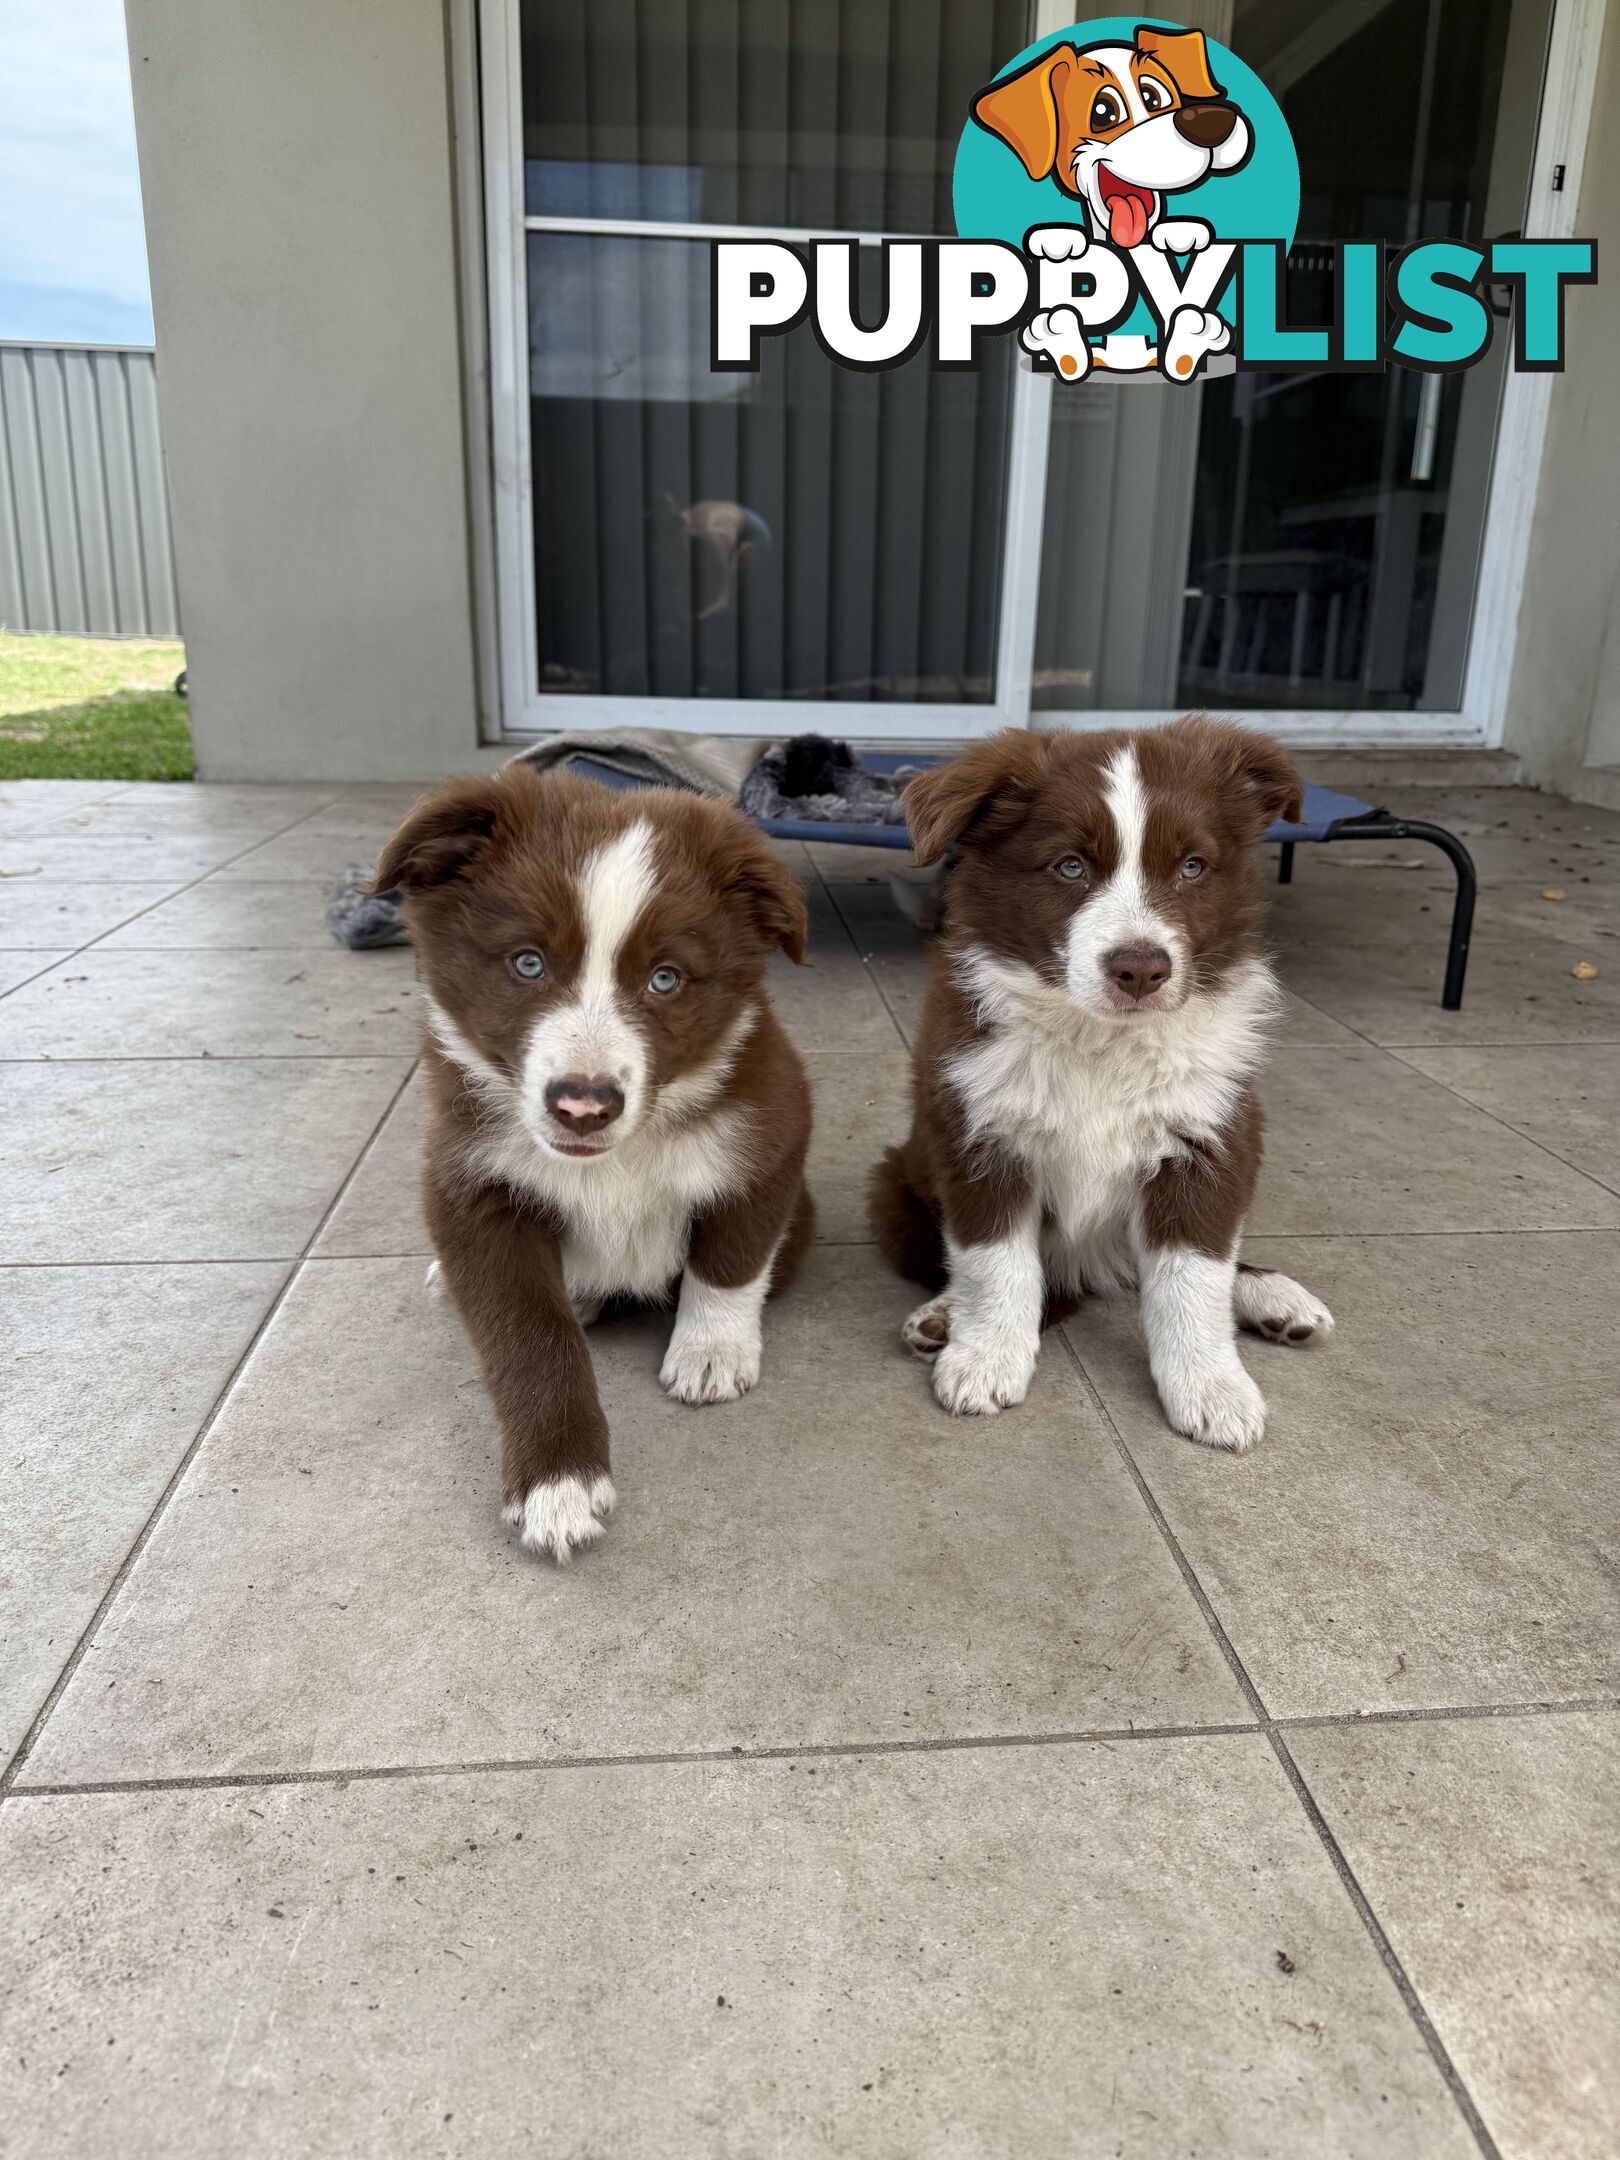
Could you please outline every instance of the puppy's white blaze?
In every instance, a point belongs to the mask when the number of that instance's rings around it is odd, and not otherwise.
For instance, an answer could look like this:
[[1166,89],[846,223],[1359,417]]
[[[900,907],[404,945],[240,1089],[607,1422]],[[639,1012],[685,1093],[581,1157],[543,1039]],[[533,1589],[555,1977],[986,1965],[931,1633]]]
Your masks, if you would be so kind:
[[1102,963],[1105,955],[1119,947],[1136,944],[1162,947],[1171,957],[1172,975],[1160,996],[1159,1010],[1174,1010],[1184,1002],[1189,989],[1187,941],[1179,929],[1150,907],[1144,862],[1149,803],[1133,744],[1115,750],[1103,772],[1103,797],[1115,830],[1117,860],[1113,871],[1075,913],[1067,938],[1066,977],[1069,993],[1084,1010],[1110,1011]]
[[639,819],[586,859],[574,881],[585,939],[581,967],[571,995],[536,1020],[523,1060],[523,1107],[531,1128],[543,1134],[547,1128],[545,1092],[549,1082],[568,1073],[612,1079],[625,1093],[625,1109],[613,1139],[616,1146],[635,1129],[646,1109],[646,1048],[617,983],[617,966],[624,944],[655,893],[656,873],[652,827]]
[[1111,75],[1125,102],[1132,121],[1140,123],[1148,117],[1131,69],[1131,61],[1135,54],[1135,48],[1127,45],[1104,45],[1086,48],[1086,57],[1105,67]]

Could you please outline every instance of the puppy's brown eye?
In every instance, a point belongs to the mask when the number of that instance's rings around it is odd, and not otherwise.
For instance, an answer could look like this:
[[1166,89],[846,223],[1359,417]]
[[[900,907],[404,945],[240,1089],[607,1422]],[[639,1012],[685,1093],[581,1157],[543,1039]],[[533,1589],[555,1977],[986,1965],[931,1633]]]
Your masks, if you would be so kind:
[[1104,131],[1114,127],[1124,118],[1123,106],[1116,93],[1110,90],[1102,90],[1095,98],[1089,115],[1089,125],[1093,131]]
[[545,978],[546,971],[542,955],[537,951],[527,948],[511,956],[510,965],[513,973],[526,982],[536,982]]
[[655,969],[649,979],[647,989],[659,997],[669,997],[680,987],[682,978],[675,968],[666,964]]
[[1181,864],[1178,876],[1181,882],[1188,883],[1195,881],[1204,876],[1207,866],[1203,860],[1195,856],[1190,856]]
[[1168,108],[1170,101],[1168,94],[1160,83],[1150,77],[1143,77],[1139,83],[1139,91],[1146,111],[1150,114],[1158,113]]
[[1062,859],[1054,866],[1057,876],[1069,882],[1080,882],[1085,880],[1088,874],[1085,863],[1077,856],[1070,856]]

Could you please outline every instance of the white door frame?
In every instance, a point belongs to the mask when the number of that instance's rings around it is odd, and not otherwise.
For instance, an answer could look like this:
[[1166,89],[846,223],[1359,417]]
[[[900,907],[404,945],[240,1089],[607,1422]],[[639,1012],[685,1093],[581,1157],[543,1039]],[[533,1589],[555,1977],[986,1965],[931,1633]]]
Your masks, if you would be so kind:
[[[891,703],[788,699],[699,699],[539,693],[532,681],[536,642],[528,379],[527,242],[531,230],[583,231],[693,240],[746,236],[752,228],[527,217],[524,195],[518,0],[473,0],[479,15],[483,171],[462,171],[464,191],[482,186],[485,211],[492,546],[474,573],[495,583],[484,604],[494,623],[499,740],[523,740],[572,728],[636,725],[749,736],[812,728],[872,742],[949,744],[1007,725],[1086,729],[1151,725],[1175,713],[1136,709],[1030,713],[1052,382],[1021,363],[1015,370],[994,703]],[[1554,377],[1508,371],[1504,387],[1460,712],[1252,708],[1255,719],[1288,742],[1307,748],[1492,748],[1501,742]],[[1555,0],[1524,230],[1529,238],[1562,238],[1574,235],[1607,0]],[[768,236],[800,241],[813,236],[774,228]],[[1053,0],[1040,0],[1041,23],[1053,12]],[[464,156],[479,152],[468,129]],[[483,300],[469,278],[469,304]],[[864,245],[884,236],[856,234]]]

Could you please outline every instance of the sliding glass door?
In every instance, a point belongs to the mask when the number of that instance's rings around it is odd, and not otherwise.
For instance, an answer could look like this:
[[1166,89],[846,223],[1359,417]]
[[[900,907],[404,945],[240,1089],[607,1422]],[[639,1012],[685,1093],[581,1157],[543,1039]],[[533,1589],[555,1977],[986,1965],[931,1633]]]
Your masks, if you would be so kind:
[[[747,231],[861,238],[949,233],[951,166],[968,96],[1023,39],[1026,7],[941,0],[655,0],[523,0],[486,13],[486,39],[506,31],[519,126],[510,181],[521,188],[524,369],[515,471],[529,568],[506,581],[509,696],[553,727],[625,699],[683,725],[789,729],[831,706],[841,732],[862,730],[862,706],[945,731],[968,730],[995,699],[1015,363],[1005,344],[974,374],[937,374],[923,357],[887,375],[861,376],[833,366],[808,333],[768,343],[758,375],[713,374],[708,367],[709,238]],[[879,313],[877,247],[859,248],[863,306]]]
[[[1201,704],[1268,713],[1299,740],[1475,740],[1466,677],[1504,412],[1522,465],[1536,386],[1504,377],[1502,351],[1464,377],[1218,374],[1193,389],[1094,378],[1078,388],[1032,374],[1012,340],[994,340],[974,373],[934,372],[923,355],[888,375],[851,374],[829,362],[807,328],[765,342],[757,376],[709,371],[709,239],[747,232],[857,239],[865,308],[877,312],[878,239],[949,234],[951,165],[970,96],[1028,41],[1073,17],[1053,0],[480,0],[502,707],[506,733],[629,722],[763,735],[812,726],[866,739],[947,740],[1002,724],[1085,725]],[[1330,296],[1325,243],[1548,230],[1531,193],[1553,0],[1186,0],[1176,14],[1240,50],[1279,95],[1301,151],[1304,207],[1287,283],[1291,320],[1321,321]]]
[[[1506,336],[1497,336],[1487,362],[1463,376],[1312,371],[1219,377],[1182,394],[1096,381],[1054,403],[1032,706],[1049,715],[1196,704],[1250,710],[1456,713],[1460,708],[1505,376]],[[1305,326],[1330,320],[1333,240],[1379,239],[1391,248],[1442,236],[1474,242],[1523,230],[1552,9],[1546,0],[1207,0],[1195,19],[1243,53],[1281,102],[1301,156],[1302,218],[1287,272],[1288,320]]]

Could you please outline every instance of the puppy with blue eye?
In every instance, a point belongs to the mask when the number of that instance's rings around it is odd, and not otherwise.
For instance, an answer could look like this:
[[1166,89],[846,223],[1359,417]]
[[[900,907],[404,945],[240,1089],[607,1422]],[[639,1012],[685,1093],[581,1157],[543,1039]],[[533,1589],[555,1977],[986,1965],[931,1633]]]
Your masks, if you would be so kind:
[[936,1399],[953,1414],[993,1414],[1022,1402],[1033,1379],[1042,1330],[1093,1292],[1137,1291],[1152,1375],[1171,1426],[1208,1446],[1243,1452],[1261,1437],[1266,1407],[1235,1346],[1237,1326],[1294,1345],[1332,1329],[1328,1309],[1291,1278],[1241,1262],[1240,1241],[1260,1168],[1263,1121],[1256,1083],[1281,997],[1261,944],[1256,843],[1273,820],[1299,816],[1302,782],[1281,745],[1236,726],[1192,716],[1161,729],[1090,734],[1001,733],[910,784],[903,800],[919,863],[956,853],[946,892],[946,920],[916,1038],[913,1131],[876,1166],[871,1197],[875,1236],[896,1268],[934,1294],[904,1322],[903,1340],[931,1365]]
[[765,972],[777,950],[804,961],[807,917],[799,885],[768,843],[731,807],[669,790],[626,793],[520,764],[445,785],[415,809],[382,853],[377,889],[401,888],[421,981],[424,1054],[432,1107],[424,1180],[425,1208],[444,1283],[473,1341],[501,1428],[504,1513],[527,1547],[561,1561],[599,1537],[615,1501],[607,1428],[583,1331],[607,1298],[677,1299],[661,1384],[681,1402],[709,1405],[738,1398],[760,1377],[763,1304],[789,1277],[811,1232],[804,1171],[812,1118],[806,1072],[770,1007]]

